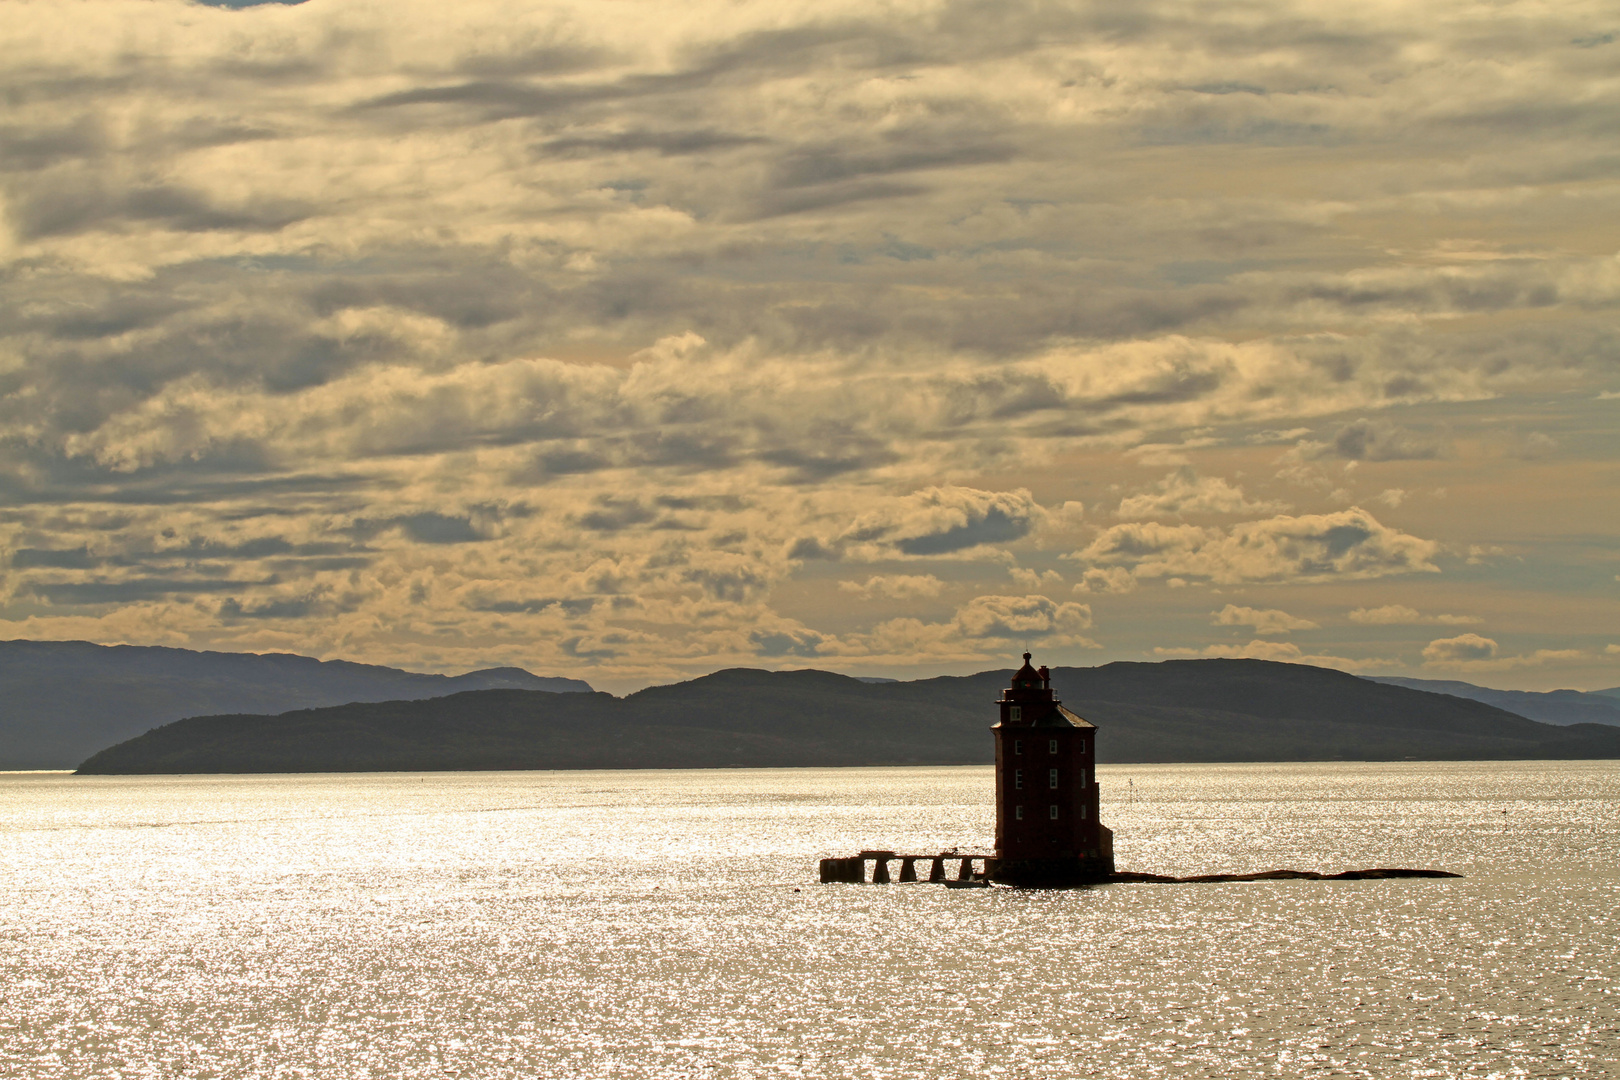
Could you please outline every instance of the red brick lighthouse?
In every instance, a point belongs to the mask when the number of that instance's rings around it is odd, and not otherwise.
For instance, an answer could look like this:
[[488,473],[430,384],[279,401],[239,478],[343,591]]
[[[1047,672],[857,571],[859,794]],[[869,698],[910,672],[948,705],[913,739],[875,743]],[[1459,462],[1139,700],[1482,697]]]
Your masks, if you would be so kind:
[[1029,652],[999,702],[1000,718],[992,727],[996,746],[996,858],[988,863],[988,878],[1013,885],[1047,886],[1078,884],[1105,879],[1114,871],[1111,831],[1098,821],[1099,791],[1095,774],[1095,727],[1054,700],[1047,668],[1033,669]]

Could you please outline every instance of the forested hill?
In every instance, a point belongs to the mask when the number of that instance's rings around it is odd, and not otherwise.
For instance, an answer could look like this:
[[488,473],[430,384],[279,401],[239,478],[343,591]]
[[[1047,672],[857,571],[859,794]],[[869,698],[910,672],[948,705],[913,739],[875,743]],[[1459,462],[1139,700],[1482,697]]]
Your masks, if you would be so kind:
[[96,751],[167,722],[207,713],[242,712],[266,713],[355,702],[425,698],[471,690],[506,688],[543,691],[591,691],[590,685],[577,679],[539,677],[517,668],[493,668],[457,676],[418,673],[345,661],[322,661],[299,655],[208,652],[174,648],[17,640],[0,642],[0,770],[71,768]]
[[[991,761],[990,723],[1010,670],[911,682],[871,683],[827,672],[734,669],[620,698],[598,693],[557,695],[510,690],[477,691],[430,700],[358,704],[265,716],[223,715],[181,720],[94,755],[79,770],[88,773],[252,772],[972,764]],[[1620,729],[1598,725],[1550,726],[1466,699],[1371,682],[1328,669],[1251,660],[1189,660],[1056,669],[1053,684],[1064,703],[1099,726],[1099,756],[1104,763],[1433,759],[1620,758]]]

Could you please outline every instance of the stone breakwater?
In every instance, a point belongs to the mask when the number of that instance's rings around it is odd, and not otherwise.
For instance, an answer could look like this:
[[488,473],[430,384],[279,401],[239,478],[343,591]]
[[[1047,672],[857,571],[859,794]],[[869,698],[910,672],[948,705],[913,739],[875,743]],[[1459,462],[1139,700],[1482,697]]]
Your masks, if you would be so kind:
[[[934,855],[904,855],[891,851],[867,850],[847,858],[823,858],[819,864],[820,883],[911,883],[923,881],[952,885],[987,884],[997,879],[998,862],[994,857],[949,851]],[[1331,873],[1284,869],[1242,874],[1207,874],[1182,877],[1126,871],[1093,877],[1074,884],[1197,883],[1253,882],[1289,880],[1344,881],[1414,878],[1459,878],[1463,875],[1441,870],[1398,868],[1372,868]],[[890,876],[889,863],[899,862],[898,876]],[[919,877],[918,864],[927,864],[926,877]],[[873,865],[869,874],[866,868],[868,863]]]
[[1211,874],[1182,877],[1130,872],[1116,872],[1102,883],[1196,883],[1251,882],[1283,880],[1353,881],[1410,878],[1459,878],[1464,875],[1440,870],[1396,868],[1373,868],[1362,870],[1351,870],[1333,874],[1284,869],[1244,874]]

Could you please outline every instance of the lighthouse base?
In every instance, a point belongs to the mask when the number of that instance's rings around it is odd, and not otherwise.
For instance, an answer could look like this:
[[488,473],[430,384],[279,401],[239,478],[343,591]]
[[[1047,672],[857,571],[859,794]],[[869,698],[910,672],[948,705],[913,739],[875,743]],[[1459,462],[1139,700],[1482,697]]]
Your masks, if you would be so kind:
[[1092,858],[986,859],[986,878],[995,883],[1028,888],[1064,888],[1094,884],[1110,880],[1115,872],[1113,859],[1110,852],[1106,857]]

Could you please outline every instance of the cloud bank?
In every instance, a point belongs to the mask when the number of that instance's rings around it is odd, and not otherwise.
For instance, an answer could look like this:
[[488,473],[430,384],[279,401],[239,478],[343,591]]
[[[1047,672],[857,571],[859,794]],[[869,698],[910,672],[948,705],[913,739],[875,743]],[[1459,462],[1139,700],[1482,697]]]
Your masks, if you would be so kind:
[[[1446,577],[1452,551],[1513,551],[1549,613],[1574,602],[1608,550],[1591,520],[1557,518],[1557,535],[1506,535],[1475,507],[1524,506],[1521,520],[1553,521],[1536,498],[1560,474],[1589,492],[1610,484],[1620,273],[1612,152],[1617,80],[1603,5],[1434,5],[1420,22],[1395,9],[1276,3],[769,5],[311,3],[224,9],[166,0],[0,6],[7,112],[0,125],[0,628],[5,634],[304,651],[448,670],[493,661],[630,683],[734,663],[838,657],[847,665],[985,664],[1035,637],[1068,655],[1145,656],[1164,644],[1173,587],[1303,589],[1284,600],[1239,599],[1257,634],[1327,632],[1329,611],[1420,610],[1413,596],[1311,600],[1310,588]],[[1549,615],[1512,649],[1560,651],[1555,626],[1598,627]],[[1425,618],[1350,617],[1363,634]],[[1179,615],[1207,629],[1208,597],[1194,597]]]

